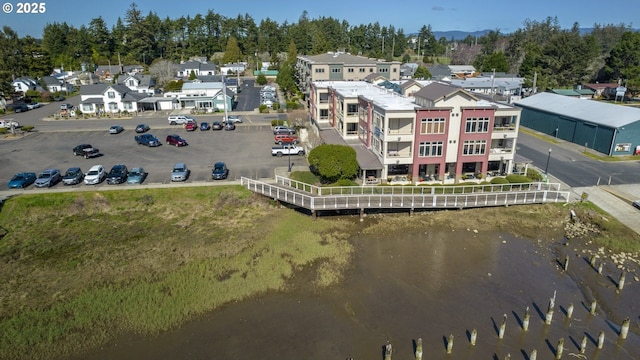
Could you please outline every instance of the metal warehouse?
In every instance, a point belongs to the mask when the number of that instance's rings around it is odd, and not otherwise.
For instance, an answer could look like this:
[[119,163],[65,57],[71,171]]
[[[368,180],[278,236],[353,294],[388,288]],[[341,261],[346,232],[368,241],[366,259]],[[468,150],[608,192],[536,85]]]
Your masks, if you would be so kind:
[[582,99],[549,93],[540,93],[515,102],[515,104],[523,109],[521,115],[521,125],[557,138],[581,145],[594,150],[611,156],[620,155],[640,154],[640,109],[619,105],[604,103],[592,100]]

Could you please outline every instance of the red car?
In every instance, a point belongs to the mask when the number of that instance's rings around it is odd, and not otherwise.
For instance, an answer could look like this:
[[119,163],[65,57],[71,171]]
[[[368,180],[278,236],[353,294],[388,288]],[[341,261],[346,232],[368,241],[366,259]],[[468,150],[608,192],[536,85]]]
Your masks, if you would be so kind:
[[281,144],[279,145],[286,144],[296,144],[298,143],[298,139],[296,136],[280,134],[279,135],[275,135],[274,140],[275,144]]
[[195,122],[188,122],[185,126],[185,130],[188,131],[195,131],[198,127],[197,123]]
[[174,135],[168,135],[166,139],[166,143],[169,145],[174,145],[178,147],[184,146],[188,145],[186,141],[178,135],[172,134]]

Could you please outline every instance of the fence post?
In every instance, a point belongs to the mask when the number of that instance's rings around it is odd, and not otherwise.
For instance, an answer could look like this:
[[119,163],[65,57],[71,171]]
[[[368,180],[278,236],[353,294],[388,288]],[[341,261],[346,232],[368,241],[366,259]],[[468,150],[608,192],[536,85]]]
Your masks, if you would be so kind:
[[630,318],[627,317],[623,322],[621,327],[619,336],[622,340],[626,339],[628,334],[630,323]]
[[454,340],[454,336],[452,334],[448,337],[447,346],[447,354],[451,354],[453,346]]

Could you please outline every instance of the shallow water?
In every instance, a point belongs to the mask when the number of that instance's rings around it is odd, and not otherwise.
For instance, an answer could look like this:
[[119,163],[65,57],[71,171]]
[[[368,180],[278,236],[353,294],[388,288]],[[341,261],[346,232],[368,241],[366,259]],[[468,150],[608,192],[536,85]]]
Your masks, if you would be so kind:
[[[383,359],[382,347],[388,340],[394,346],[393,359],[414,359],[414,339],[423,338],[423,359],[504,359],[508,353],[512,359],[529,359],[530,350],[537,349],[539,359],[554,359],[558,339],[564,338],[564,358],[574,358],[568,353],[576,353],[584,335],[589,339],[585,355],[590,359],[640,359],[640,337],[636,334],[640,318],[638,307],[638,283],[629,278],[623,293],[616,294],[614,283],[605,276],[598,276],[584,259],[571,253],[570,272],[562,273],[558,261],[571,248],[556,244],[543,244],[494,233],[425,231],[399,233],[391,238],[359,235],[351,239],[357,250],[353,265],[341,286],[319,294],[305,287],[304,273],[295,280],[296,290],[286,294],[270,294],[248,301],[229,305],[171,331],[155,337],[123,337],[90,354],[82,355],[84,359],[343,359]],[[631,318],[633,333],[623,342],[616,341],[620,322],[626,315]],[[543,324],[548,302],[556,291],[556,305],[552,325]],[[602,300],[595,316],[589,314],[588,307],[594,295]],[[522,331],[521,323],[527,306],[531,314],[529,331]],[[594,348],[600,331],[604,331],[606,340],[602,351]],[[478,338],[476,347],[469,345],[468,334],[473,329],[477,329]],[[453,353],[446,355],[446,337],[454,336]],[[506,314],[505,337],[499,340],[497,333]],[[575,307],[572,319],[566,319],[565,312],[571,302]]]

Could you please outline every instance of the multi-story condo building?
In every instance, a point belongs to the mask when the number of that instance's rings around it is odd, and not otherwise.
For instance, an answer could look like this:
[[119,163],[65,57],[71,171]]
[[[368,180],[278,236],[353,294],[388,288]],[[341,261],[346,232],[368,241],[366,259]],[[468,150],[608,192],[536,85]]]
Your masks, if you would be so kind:
[[371,74],[377,73],[389,80],[400,80],[400,67],[401,63],[397,61],[387,61],[358,56],[342,52],[329,53],[310,56],[304,55],[297,57],[296,70],[296,77],[298,88],[304,93],[306,98],[308,98],[311,83],[318,81],[361,81]]
[[344,141],[355,139],[379,160],[379,169],[363,168],[361,175],[364,179],[372,178],[385,180],[393,175],[408,175],[414,182],[427,181],[453,182],[463,178],[476,178],[512,172],[521,108],[481,98],[456,86],[435,82],[425,86],[411,97],[405,97],[393,91],[364,82],[313,82],[310,88],[311,119],[322,127],[333,127]]

